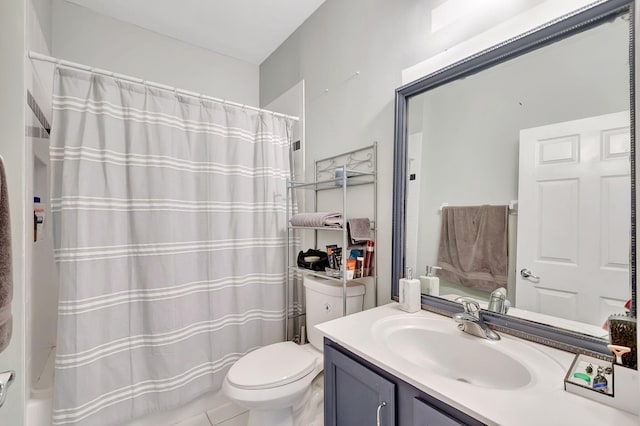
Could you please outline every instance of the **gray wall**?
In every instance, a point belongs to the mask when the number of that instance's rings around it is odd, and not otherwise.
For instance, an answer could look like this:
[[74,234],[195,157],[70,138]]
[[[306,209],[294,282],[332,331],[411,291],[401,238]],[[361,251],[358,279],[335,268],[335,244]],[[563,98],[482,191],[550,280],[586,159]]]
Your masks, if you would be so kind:
[[401,85],[401,71],[475,35],[508,18],[541,2],[541,0],[516,0],[500,3],[498,8],[466,16],[435,32],[431,31],[432,10],[446,2],[434,0],[328,0],[260,66],[260,103],[265,105],[302,79],[306,81],[306,160],[308,165],[317,159],[367,145],[376,139],[379,143],[379,193],[378,212],[380,224],[376,252],[378,257],[379,289],[379,304],[390,299],[391,215],[394,106],[394,90]]
[[116,20],[63,0],[52,0],[52,53],[55,57],[113,71],[188,90],[253,106],[257,106],[259,102],[259,71],[258,66],[204,49],[196,47],[156,33]]

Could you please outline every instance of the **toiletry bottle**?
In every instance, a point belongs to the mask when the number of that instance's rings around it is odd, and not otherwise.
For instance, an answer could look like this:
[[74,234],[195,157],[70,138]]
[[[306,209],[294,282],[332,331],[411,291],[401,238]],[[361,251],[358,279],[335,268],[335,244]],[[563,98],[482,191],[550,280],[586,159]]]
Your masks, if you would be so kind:
[[374,246],[374,242],[370,240],[367,243],[366,250],[364,258],[364,276],[369,276],[373,275],[373,266]]
[[436,266],[426,266],[426,271],[424,276],[420,276],[421,290],[422,293],[434,296],[439,296],[439,286],[439,278],[435,275],[437,270],[443,268]]
[[400,309],[411,313],[421,311],[421,305],[420,282],[418,279],[413,279],[412,274],[412,269],[407,267],[407,273],[405,278],[399,280],[399,289]]
[[364,257],[360,256],[356,258],[356,272],[355,276],[358,278],[364,277]]

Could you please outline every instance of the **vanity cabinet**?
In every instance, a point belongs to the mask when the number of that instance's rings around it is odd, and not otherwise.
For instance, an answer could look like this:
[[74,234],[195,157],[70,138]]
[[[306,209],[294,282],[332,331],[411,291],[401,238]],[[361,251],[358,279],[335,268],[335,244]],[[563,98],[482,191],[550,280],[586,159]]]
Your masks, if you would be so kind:
[[396,387],[395,383],[369,369],[343,353],[325,344],[324,354],[325,370],[325,426],[376,425],[395,426],[395,413]]
[[325,426],[354,426],[369,425],[392,426],[438,426],[483,425],[483,423],[421,391],[396,377],[352,353],[329,339],[325,339],[324,352],[325,384]]

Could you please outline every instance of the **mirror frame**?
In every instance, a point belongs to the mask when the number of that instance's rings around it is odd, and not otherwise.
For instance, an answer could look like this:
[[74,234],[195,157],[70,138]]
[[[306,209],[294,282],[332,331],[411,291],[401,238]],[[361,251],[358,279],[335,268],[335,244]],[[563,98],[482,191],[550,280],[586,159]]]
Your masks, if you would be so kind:
[[[392,299],[398,302],[398,282],[404,270],[405,262],[404,255],[406,228],[405,222],[407,163],[407,105],[410,98],[465,76],[475,73],[598,25],[627,10],[630,14],[629,24],[630,106],[631,145],[630,149],[631,167],[631,237],[630,264],[631,314],[636,317],[636,231],[635,102],[635,74],[634,63],[635,57],[634,0],[608,0],[603,2],[591,4],[518,36],[445,67],[396,89],[395,107],[393,211],[392,240]],[[482,310],[482,317],[493,329],[525,339],[570,352],[587,354],[595,357],[608,359],[612,356],[604,339],[515,317]],[[421,298],[422,309],[448,316],[463,310],[459,303],[423,294]]]

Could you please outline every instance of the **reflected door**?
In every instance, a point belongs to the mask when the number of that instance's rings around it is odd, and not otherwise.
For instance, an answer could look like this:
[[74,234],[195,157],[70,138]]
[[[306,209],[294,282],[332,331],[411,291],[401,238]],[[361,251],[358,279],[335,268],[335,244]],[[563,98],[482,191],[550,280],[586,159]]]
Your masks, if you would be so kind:
[[630,219],[630,148],[629,111],[522,130],[520,134],[520,144],[516,279],[516,307],[528,310],[600,326],[611,313],[624,311],[623,306],[630,294],[629,275]]

